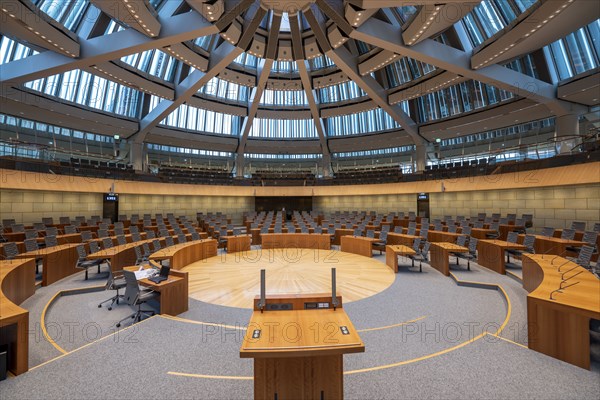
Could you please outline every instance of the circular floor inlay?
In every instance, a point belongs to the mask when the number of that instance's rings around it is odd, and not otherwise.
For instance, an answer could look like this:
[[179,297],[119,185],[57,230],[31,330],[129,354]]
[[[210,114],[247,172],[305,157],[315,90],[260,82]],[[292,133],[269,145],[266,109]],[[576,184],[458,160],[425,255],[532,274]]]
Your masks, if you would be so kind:
[[337,274],[337,293],[342,296],[344,304],[374,295],[386,289],[393,283],[395,276],[391,269],[381,262],[365,257],[348,253],[330,250],[292,249],[278,249],[276,250],[257,250],[241,253],[225,254],[190,264],[182,270],[189,272],[189,294],[191,298],[210,303],[232,307],[253,308],[253,298],[260,293],[260,269],[266,269],[266,295],[275,294],[331,293],[331,268],[335,267]]

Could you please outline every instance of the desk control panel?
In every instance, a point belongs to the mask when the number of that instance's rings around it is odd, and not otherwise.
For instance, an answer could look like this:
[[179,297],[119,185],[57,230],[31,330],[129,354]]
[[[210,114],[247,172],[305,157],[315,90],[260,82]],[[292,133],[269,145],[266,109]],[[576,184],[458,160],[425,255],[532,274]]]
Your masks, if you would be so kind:
[[341,333],[344,335],[348,335],[350,333],[347,327],[348,326],[340,326]]
[[329,309],[330,307],[330,303],[328,302],[306,302],[304,303],[304,307],[306,310],[315,309]]
[[252,338],[255,339],[259,339],[261,334],[261,330],[259,329],[255,329],[254,331],[253,329]]
[[275,311],[290,310],[294,309],[292,303],[267,303],[265,308],[269,311]]

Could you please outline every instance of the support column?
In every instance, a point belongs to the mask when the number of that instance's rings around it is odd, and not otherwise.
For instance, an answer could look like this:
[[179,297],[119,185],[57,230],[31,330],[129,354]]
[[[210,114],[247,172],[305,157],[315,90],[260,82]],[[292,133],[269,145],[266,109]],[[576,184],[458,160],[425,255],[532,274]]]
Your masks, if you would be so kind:
[[331,165],[331,158],[330,154],[323,154],[322,161],[322,165],[323,177],[325,178],[329,178],[333,176],[333,173]]
[[424,172],[426,164],[426,145],[424,144],[417,144],[416,147],[416,172]]
[[574,138],[572,136],[579,136],[579,119],[578,115],[572,114],[567,114],[556,118],[556,125],[555,138],[557,142],[557,147],[559,154],[569,153],[572,149],[580,143],[580,139]]
[[144,143],[139,143],[132,141],[130,145],[130,161],[133,166],[135,171],[145,172],[147,167],[145,162]]
[[245,153],[241,152],[236,155],[236,166],[235,164],[236,170],[235,177],[238,178],[244,178],[245,162],[244,154]]

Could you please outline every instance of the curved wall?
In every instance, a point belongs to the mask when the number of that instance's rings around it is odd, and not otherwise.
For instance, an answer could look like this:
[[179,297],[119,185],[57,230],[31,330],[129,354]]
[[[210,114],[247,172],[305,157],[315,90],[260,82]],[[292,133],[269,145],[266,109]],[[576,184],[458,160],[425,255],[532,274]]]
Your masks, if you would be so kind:
[[42,174],[0,169],[0,218],[14,218],[20,222],[37,222],[44,216],[58,216],[99,215],[102,211],[101,193],[106,193],[114,182],[115,191],[120,194],[120,212],[124,214],[170,212],[182,215],[195,216],[196,211],[222,211],[239,221],[243,211],[254,210],[254,196],[314,196],[313,205],[316,210],[331,211],[341,210],[416,211],[416,193],[429,192],[432,217],[447,215],[472,215],[478,212],[525,213],[533,213],[535,217],[534,225],[538,227],[546,225],[561,227],[569,225],[572,220],[581,220],[593,223],[600,220],[600,162],[532,171],[438,181],[409,182],[390,184],[304,187],[267,187],[219,186],[167,184],[87,178],[71,176]]

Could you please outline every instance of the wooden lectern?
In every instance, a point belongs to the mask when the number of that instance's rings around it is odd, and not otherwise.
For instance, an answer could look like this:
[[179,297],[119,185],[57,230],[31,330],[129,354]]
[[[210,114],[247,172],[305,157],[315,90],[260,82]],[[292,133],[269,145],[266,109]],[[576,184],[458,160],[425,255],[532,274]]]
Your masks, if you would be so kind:
[[337,296],[338,304],[335,311],[332,304],[332,296],[324,294],[305,295],[279,295],[267,297],[261,313],[258,296],[254,303],[254,311],[240,350],[240,358],[254,358],[254,399],[343,399],[343,354],[350,353],[364,352],[365,347],[352,323],[342,307],[341,296]]

